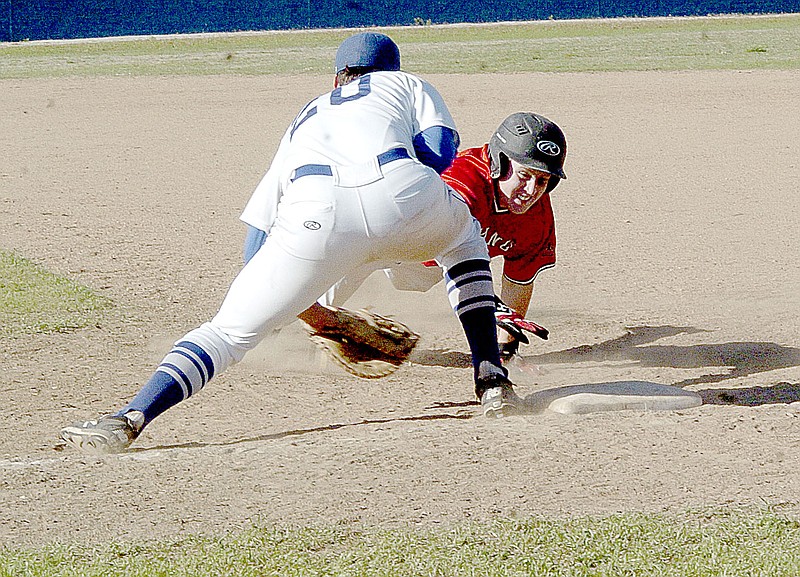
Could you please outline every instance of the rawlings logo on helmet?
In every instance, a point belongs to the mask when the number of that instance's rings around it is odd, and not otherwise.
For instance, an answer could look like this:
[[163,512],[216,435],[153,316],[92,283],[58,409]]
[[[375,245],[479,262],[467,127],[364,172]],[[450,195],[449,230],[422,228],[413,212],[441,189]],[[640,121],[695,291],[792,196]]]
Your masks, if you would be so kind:
[[549,156],[558,156],[561,152],[560,146],[554,142],[547,140],[544,140],[537,142],[536,147],[543,153]]

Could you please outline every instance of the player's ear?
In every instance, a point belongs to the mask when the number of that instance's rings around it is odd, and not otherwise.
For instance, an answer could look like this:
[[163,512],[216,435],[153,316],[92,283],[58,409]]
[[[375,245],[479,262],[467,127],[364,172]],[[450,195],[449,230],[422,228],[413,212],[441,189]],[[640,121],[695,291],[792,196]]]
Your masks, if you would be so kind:
[[334,89],[338,88],[342,86],[347,83],[348,68],[346,67],[336,73],[334,79]]

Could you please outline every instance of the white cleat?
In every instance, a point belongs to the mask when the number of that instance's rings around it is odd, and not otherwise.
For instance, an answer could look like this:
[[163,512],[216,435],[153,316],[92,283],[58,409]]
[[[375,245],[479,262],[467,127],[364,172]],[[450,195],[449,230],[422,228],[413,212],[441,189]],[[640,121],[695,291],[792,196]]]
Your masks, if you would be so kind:
[[94,420],[75,423],[62,429],[60,433],[61,439],[83,452],[96,455],[120,453],[125,451],[139,435],[144,425],[144,414],[138,411],[131,411],[122,416],[107,415]]

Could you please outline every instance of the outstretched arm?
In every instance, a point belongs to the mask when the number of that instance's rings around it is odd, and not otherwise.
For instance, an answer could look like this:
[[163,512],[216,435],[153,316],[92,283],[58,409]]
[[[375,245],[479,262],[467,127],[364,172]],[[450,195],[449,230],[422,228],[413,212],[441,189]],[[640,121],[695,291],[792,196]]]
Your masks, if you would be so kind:
[[[525,317],[529,307],[533,292],[533,283],[525,284],[521,284],[513,283],[503,276],[502,281],[500,299],[509,307],[515,310],[520,316]],[[506,331],[500,330],[498,335],[498,339],[501,343],[508,342],[514,338]]]

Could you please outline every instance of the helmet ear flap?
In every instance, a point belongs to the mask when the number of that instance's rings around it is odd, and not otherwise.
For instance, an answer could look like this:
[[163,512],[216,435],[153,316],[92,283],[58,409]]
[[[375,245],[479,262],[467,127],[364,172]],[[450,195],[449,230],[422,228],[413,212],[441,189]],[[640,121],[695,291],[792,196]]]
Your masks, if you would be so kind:
[[505,180],[509,178],[511,174],[512,169],[510,159],[504,154],[500,152],[500,180]]
[[501,167],[499,155],[499,151],[494,144],[495,137],[493,137],[489,144],[488,148],[490,163],[490,175],[492,179],[499,179],[501,172]]
[[551,175],[549,179],[548,184],[546,188],[546,193],[548,193],[554,189],[558,184],[560,182],[561,178],[555,175]]
[[490,147],[490,175],[492,179],[503,180],[507,179],[510,175],[511,165],[508,156],[499,150],[495,151]]

